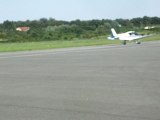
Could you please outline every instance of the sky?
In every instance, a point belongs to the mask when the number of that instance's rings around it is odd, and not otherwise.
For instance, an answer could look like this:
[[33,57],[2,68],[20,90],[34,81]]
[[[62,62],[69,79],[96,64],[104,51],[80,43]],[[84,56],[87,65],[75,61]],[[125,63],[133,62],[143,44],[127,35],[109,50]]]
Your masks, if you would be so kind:
[[36,20],[42,18],[53,18],[57,20],[64,20],[69,21],[78,19],[82,20],[103,19],[116,19],[118,18],[129,19],[137,17],[141,17],[146,16],[153,17],[155,16],[160,17],[160,0],[0,0],[0,21],[1,23],[6,20],[15,21]]

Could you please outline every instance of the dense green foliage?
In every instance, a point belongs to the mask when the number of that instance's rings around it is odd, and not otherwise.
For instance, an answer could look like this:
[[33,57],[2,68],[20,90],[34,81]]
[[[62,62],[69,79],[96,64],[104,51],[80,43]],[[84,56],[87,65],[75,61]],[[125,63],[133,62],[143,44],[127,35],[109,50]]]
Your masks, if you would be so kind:
[[[142,18],[135,18],[130,20],[128,19],[122,19],[110,20],[106,19],[100,20],[92,20],[84,21],[78,20],[67,22],[69,21],[62,21],[56,20],[52,18],[49,19],[43,18],[39,20],[35,20],[31,21],[27,20],[28,21],[16,21],[18,22],[10,21],[5,21],[1,24],[0,25],[0,41],[3,42],[18,42],[39,41],[48,41],[63,40],[67,40],[91,38],[105,35],[110,34],[110,28],[115,28],[118,32],[122,32],[131,29],[138,30],[142,29],[146,26],[156,26],[160,25],[160,18],[156,17],[148,17],[146,16]],[[16,31],[16,27],[21,27],[24,26],[30,27],[30,30],[26,32],[22,32]],[[151,30],[155,32],[160,31],[159,27]]]

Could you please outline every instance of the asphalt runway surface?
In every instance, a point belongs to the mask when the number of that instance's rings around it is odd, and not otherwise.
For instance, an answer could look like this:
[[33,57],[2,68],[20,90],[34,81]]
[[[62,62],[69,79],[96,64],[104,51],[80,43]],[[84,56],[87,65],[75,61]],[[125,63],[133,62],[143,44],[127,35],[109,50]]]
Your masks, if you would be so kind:
[[134,44],[123,46],[119,45],[113,46],[89,47],[74,48],[50,50],[27,52],[3,53],[0,54],[0,120],[160,120],[160,41],[156,42],[143,43],[140,45],[134,45]]

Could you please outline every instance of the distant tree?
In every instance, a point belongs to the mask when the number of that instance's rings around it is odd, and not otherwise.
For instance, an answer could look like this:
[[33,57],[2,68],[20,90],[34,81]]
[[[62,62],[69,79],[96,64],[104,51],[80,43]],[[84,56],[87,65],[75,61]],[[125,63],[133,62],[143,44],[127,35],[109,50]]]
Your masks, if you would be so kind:
[[42,18],[38,21],[41,23],[39,23],[41,27],[46,27],[50,24],[47,23],[49,23],[47,18]]
[[31,28],[32,29],[42,29],[41,22],[36,20],[34,20],[30,22],[29,25]]
[[116,20],[119,24],[120,27],[132,28],[133,26],[133,25],[129,19],[116,19]]
[[151,20],[151,24],[154,25],[160,24],[160,18],[156,17],[152,17]]
[[107,32],[108,26],[105,25],[102,25],[98,26],[98,28],[96,30],[97,35],[103,35],[107,34],[108,30]]
[[151,24],[151,18],[146,16],[145,15],[142,19],[143,21],[143,25],[146,26]]
[[134,25],[132,26],[139,27],[143,27],[143,22],[142,18],[134,18],[130,20],[132,21],[130,22]]
[[15,31],[16,30],[16,26],[15,26],[14,22],[8,21],[9,20],[3,22],[3,29],[7,31]]

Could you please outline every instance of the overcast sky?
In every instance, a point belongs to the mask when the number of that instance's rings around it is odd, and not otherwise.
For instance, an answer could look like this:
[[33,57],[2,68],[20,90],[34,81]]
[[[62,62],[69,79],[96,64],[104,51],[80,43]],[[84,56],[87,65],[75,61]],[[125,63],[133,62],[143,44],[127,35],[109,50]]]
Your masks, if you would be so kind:
[[54,18],[58,20],[67,20],[67,21],[79,19],[81,20],[102,19],[106,19],[127,18],[132,18],[137,17],[150,16],[151,17],[156,16],[160,17],[160,0],[0,0],[0,22],[2,22],[5,20],[12,20],[16,21],[21,20],[21,21],[28,20],[32,20],[42,18]]

